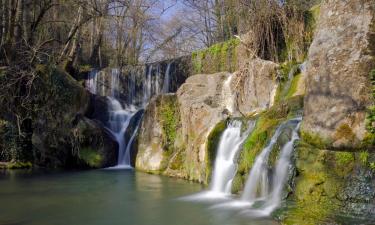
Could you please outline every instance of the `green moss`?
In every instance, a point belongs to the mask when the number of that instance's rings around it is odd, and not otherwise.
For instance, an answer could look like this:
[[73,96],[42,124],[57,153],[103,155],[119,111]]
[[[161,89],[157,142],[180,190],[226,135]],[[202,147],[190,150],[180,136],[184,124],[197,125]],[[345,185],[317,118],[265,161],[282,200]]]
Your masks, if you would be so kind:
[[369,153],[366,151],[362,151],[361,153],[360,151],[359,158],[362,165],[367,165],[369,160]]
[[[275,102],[279,102],[288,98],[292,97],[295,92],[297,91],[299,78],[302,76],[299,73],[298,63],[294,61],[290,61],[281,65],[279,69],[279,84],[276,93],[275,98]],[[292,79],[290,80],[289,81],[289,76],[291,72]]]
[[286,98],[290,98],[291,97],[297,92],[298,88],[299,81],[302,76],[302,74],[297,74],[299,75],[294,76],[291,82],[291,83],[290,87],[286,96]]
[[[375,105],[373,105],[367,109],[367,118],[366,127],[369,132],[372,135],[368,135],[367,140],[368,144],[372,144],[375,145]],[[370,72],[370,77],[372,84],[373,101],[375,98],[375,69]]]
[[79,69],[79,73],[84,73],[91,72],[93,68],[92,69],[91,65],[80,65]]
[[325,223],[331,219],[329,217],[339,208],[340,204],[336,197],[343,186],[343,180],[339,178],[335,172],[337,171],[335,163],[335,152],[321,151],[314,149],[302,148],[298,148],[297,152],[299,156],[297,162],[298,176],[296,180],[296,184],[295,192],[292,198],[295,203],[294,207],[288,211],[283,222],[285,224],[320,224]]
[[335,155],[335,159],[336,165],[335,169],[337,169],[336,173],[341,176],[344,176],[350,173],[350,172],[353,168],[354,167],[355,159],[354,153],[348,152],[337,152]]
[[192,53],[192,60],[193,72],[194,74],[203,73],[211,74],[212,73],[226,71],[230,72],[234,72],[237,68],[237,47],[240,43],[239,39],[234,38],[222,43],[218,43],[206,49],[196,51]]
[[328,140],[323,138],[318,134],[310,132],[308,132],[302,129],[300,132],[301,134],[301,140],[307,144],[315,146],[316,148],[325,149],[330,145],[331,141]]
[[226,128],[226,125],[227,121],[225,120],[217,124],[214,128],[210,133],[207,139],[206,150],[207,154],[206,161],[206,183],[209,183],[212,171],[212,167],[214,163],[216,156],[217,150],[220,140],[220,138],[223,132]]
[[79,154],[79,158],[85,162],[88,165],[93,168],[100,168],[103,160],[102,156],[96,151],[90,147],[85,147],[87,148],[80,149]]
[[175,101],[174,96],[170,99],[167,97],[162,96],[163,100],[161,101],[161,105],[159,108],[159,113],[161,120],[161,124],[163,132],[163,139],[164,147],[171,153],[174,149],[174,145],[176,138],[179,121],[179,117],[178,108]]

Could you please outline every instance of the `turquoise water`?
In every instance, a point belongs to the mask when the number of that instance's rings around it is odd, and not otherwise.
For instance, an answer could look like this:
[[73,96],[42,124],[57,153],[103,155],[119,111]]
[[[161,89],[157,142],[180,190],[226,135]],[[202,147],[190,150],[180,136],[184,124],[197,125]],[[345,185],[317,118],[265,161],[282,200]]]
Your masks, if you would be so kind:
[[270,220],[257,220],[239,215],[238,212],[213,209],[209,206],[213,203],[202,203],[183,201],[179,200],[180,197],[196,193],[205,189],[201,185],[182,180],[136,172],[129,170],[94,170],[96,171],[73,172],[57,172],[49,173],[21,171],[0,171],[0,225],[272,225],[277,224]]

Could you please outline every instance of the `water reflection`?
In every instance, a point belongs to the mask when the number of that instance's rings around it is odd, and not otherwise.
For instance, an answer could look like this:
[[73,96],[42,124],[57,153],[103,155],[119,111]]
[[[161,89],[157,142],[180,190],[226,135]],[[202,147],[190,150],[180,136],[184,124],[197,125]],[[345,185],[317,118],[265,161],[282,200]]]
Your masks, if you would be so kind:
[[245,217],[239,216],[228,210],[209,209],[210,205],[202,203],[178,201],[179,197],[198,192],[203,189],[201,185],[182,180],[124,170],[95,170],[97,171],[75,172],[41,173],[20,171],[0,172],[0,225],[20,224],[25,225],[67,225],[80,225],[84,224],[95,225],[183,225],[191,224],[196,225],[223,225],[274,224],[274,221],[255,221]]

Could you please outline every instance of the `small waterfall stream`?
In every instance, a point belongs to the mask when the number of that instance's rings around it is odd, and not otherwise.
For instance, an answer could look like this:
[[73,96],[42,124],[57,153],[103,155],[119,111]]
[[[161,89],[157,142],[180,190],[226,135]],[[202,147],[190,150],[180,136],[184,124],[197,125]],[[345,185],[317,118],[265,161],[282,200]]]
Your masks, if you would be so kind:
[[280,135],[283,130],[285,124],[278,127],[270,142],[262,151],[256,158],[254,165],[253,165],[248,177],[249,177],[245,185],[243,194],[241,198],[243,201],[247,201],[252,203],[258,200],[265,199],[268,194],[269,189],[268,170],[268,159],[270,154]]
[[249,125],[249,129],[245,133],[241,135],[242,122],[235,120],[230,122],[222,135],[220,140],[216,158],[212,177],[212,181],[210,191],[214,193],[229,195],[231,194],[232,181],[235,175],[237,167],[236,162],[236,156],[243,142],[247,136],[250,131],[254,128],[255,122],[251,121]]
[[[284,187],[287,181],[288,174],[291,164],[290,160],[294,149],[294,142],[299,139],[298,132],[302,118],[297,118],[288,121],[279,126],[267,147],[263,149],[256,159],[256,160],[250,172],[248,180],[247,180],[241,200],[247,202],[252,206],[257,202],[264,202],[259,206],[245,211],[243,212],[254,216],[269,216],[281,203]],[[272,182],[268,181],[269,173],[268,162],[270,153],[282,131],[288,125],[293,125],[294,127],[289,141],[283,145],[278,161],[276,163],[272,177]]]
[[[296,118],[285,122],[277,128],[269,143],[256,158],[254,163],[251,169],[242,194],[239,200],[234,199],[227,202],[217,204],[212,207],[218,209],[228,208],[241,210],[241,214],[248,215],[255,217],[262,217],[269,216],[274,210],[280,206],[283,198],[283,191],[290,173],[291,161],[291,157],[293,153],[295,141],[299,140],[298,131],[302,118]],[[218,168],[215,175],[219,181],[215,181],[215,176],[211,190],[221,190],[224,193],[230,194],[231,179],[228,183],[228,168],[230,166],[225,166],[225,163],[215,163],[215,170],[217,166]],[[269,157],[280,136],[281,136],[286,128],[292,129],[290,138],[281,148],[279,157],[272,171],[272,173],[269,167]],[[226,146],[222,143],[226,139],[224,133],[222,139],[220,142],[220,148]],[[216,161],[221,162],[220,153],[218,153]],[[227,130],[230,129],[228,125]]]
[[251,121],[249,122],[245,131],[242,131],[243,122],[238,120],[234,120],[229,122],[220,139],[216,157],[212,177],[212,181],[209,190],[190,196],[181,198],[187,200],[201,200],[208,199],[225,198],[231,195],[232,182],[237,170],[237,157],[243,143],[249,134],[251,133],[255,126],[255,121]]

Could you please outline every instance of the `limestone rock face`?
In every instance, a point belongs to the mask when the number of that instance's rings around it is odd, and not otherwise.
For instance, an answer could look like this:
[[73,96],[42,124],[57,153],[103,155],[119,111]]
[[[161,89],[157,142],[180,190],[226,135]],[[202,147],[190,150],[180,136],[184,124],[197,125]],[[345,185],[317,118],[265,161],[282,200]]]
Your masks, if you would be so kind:
[[189,178],[193,180],[204,181],[206,177],[205,170],[206,166],[206,143],[208,135],[215,125],[229,116],[232,107],[230,98],[225,87],[225,82],[228,82],[231,78],[232,74],[228,73],[207,74],[196,75],[187,79],[186,83],[181,86],[177,93],[178,101],[180,107],[182,139],[186,147],[186,152],[185,163]]
[[359,144],[366,136],[365,121],[366,109],[374,103],[371,94],[371,84],[369,76],[370,69],[375,68],[374,52],[375,48],[375,35],[374,31],[375,11],[375,4],[373,0],[324,0],[321,6],[321,13],[313,42],[308,53],[305,107],[304,112],[304,121],[302,127],[302,132],[320,136],[327,141],[332,148],[352,148]]
[[163,168],[162,161],[165,161],[164,156],[163,152],[167,152],[169,150],[164,146],[163,139],[163,132],[162,123],[164,122],[161,113],[159,113],[162,109],[162,105],[166,104],[167,101],[176,101],[176,96],[165,96],[161,95],[153,99],[146,108],[142,123],[139,131],[138,140],[138,152],[136,160],[136,168],[143,171],[150,171],[148,172],[157,171],[162,171],[166,169]]
[[232,90],[235,90],[236,102],[239,111],[244,115],[265,109],[272,106],[274,97],[275,97],[277,86],[276,76],[277,74],[278,64],[272,62],[259,59],[252,59],[247,62],[242,68],[239,72],[236,72],[232,82]]

